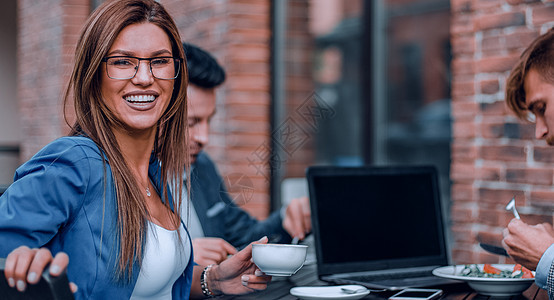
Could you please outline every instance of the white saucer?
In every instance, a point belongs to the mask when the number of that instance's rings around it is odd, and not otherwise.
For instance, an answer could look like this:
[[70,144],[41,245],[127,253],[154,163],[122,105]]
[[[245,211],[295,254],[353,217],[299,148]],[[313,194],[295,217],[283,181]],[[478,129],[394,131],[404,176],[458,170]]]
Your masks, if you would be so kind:
[[[341,285],[337,286],[323,286],[301,287],[295,287],[290,289],[290,294],[297,297],[301,299],[311,300],[316,299],[360,299],[364,297],[370,293],[370,291],[364,287],[360,285]],[[365,289],[366,290],[352,294],[348,294],[340,289],[344,287],[353,290]]]

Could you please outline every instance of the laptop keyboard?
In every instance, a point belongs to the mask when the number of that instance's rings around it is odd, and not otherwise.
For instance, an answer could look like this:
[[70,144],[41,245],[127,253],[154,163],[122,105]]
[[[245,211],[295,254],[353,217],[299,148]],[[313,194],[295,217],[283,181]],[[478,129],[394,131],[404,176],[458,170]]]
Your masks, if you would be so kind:
[[422,277],[432,276],[432,273],[428,270],[419,270],[415,271],[398,273],[394,273],[376,274],[357,276],[350,277],[347,279],[364,282],[369,282],[377,280],[399,279],[411,278]]

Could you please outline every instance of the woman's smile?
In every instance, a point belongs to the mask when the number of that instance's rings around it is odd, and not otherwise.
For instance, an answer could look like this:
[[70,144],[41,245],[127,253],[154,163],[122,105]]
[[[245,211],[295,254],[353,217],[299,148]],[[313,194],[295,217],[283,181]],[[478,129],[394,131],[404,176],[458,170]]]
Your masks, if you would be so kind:
[[158,99],[159,95],[156,91],[135,91],[124,94],[123,98],[128,104],[131,108],[136,110],[143,111],[148,110],[152,108],[156,105],[155,101]]

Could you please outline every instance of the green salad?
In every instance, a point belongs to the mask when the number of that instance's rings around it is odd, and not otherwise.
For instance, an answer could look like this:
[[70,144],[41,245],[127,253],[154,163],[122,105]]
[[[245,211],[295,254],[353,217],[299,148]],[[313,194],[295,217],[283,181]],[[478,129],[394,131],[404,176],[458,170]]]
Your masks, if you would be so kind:
[[459,274],[462,276],[472,277],[491,278],[529,278],[528,275],[524,276],[527,272],[524,272],[519,266],[519,269],[514,268],[514,270],[502,270],[494,267],[489,264],[484,265],[483,269],[479,268],[478,264],[466,264]]

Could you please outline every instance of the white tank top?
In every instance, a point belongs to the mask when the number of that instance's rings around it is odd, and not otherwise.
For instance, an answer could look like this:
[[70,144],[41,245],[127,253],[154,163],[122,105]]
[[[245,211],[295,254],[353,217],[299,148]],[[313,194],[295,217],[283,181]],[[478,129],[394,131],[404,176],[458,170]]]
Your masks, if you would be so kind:
[[172,288],[174,283],[183,273],[190,259],[191,251],[191,245],[187,234],[182,224],[179,228],[182,242],[182,246],[178,245],[179,242],[176,230],[169,230],[148,221],[147,238],[144,251],[144,255],[139,275],[130,299],[135,300],[153,300],[157,299],[162,300],[172,299]]

